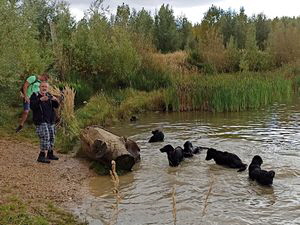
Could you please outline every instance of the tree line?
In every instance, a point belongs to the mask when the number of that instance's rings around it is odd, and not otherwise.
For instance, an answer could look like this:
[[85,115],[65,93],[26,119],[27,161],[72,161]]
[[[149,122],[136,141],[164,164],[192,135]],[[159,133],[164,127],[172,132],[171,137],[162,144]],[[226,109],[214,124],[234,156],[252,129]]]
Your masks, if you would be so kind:
[[187,54],[185,63],[196,69],[198,73],[207,74],[243,71],[267,71],[297,60],[300,56],[300,18],[291,18],[287,17],[268,19],[263,13],[249,17],[242,8],[237,12],[230,9],[226,10],[213,6],[209,8],[200,22],[193,25],[185,16],[175,17],[172,6],[163,4],[155,13],[142,9],[138,11],[125,4],[118,6],[115,15],[107,16],[107,9],[103,7],[103,0],[96,0],[92,2],[83,19],[77,22],[71,15],[68,4],[64,1],[44,0],[0,0],[0,83],[13,86],[19,80],[32,73],[47,72],[53,74],[61,81],[73,82],[78,89],[83,89],[88,94],[100,89],[130,87],[142,90],[151,90],[168,86],[170,82],[169,75],[177,71],[171,71],[153,58],[153,54],[162,54],[183,51]]

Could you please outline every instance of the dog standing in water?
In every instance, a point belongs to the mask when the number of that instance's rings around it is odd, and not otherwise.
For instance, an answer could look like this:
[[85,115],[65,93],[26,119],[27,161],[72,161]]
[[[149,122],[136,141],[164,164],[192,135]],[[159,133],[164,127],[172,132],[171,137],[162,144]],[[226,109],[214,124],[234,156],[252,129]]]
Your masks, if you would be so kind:
[[149,142],[149,143],[154,142],[163,142],[164,140],[164,136],[163,132],[157,129],[153,131],[152,132],[153,136],[150,137]]
[[180,162],[184,160],[184,156],[183,149],[180,147],[179,146],[174,149],[172,145],[169,144],[160,149],[161,152],[166,152],[168,157],[169,165],[173,167],[177,167],[180,163]]
[[260,184],[265,185],[272,185],[273,183],[273,179],[275,175],[275,172],[271,170],[271,171],[262,170],[261,167],[261,166],[263,162],[262,158],[258,155],[255,155],[253,158],[251,163],[248,169],[249,171],[249,175],[250,179],[255,180]]
[[227,166],[231,168],[239,168],[238,172],[240,172],[246,170],[247,166],[247,164],[244,164],[240,158],[235,154],[226,152],[219,151],[215,149],[211,148],[210,147],[207,151],[207,155],[205,160],[209,160],[214,159],[215,163],[220,165]]

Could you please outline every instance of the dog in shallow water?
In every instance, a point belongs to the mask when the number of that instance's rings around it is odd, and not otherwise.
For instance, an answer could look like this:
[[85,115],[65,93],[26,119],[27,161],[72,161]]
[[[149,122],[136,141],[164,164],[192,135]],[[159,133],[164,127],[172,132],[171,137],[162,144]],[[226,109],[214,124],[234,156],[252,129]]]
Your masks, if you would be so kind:
[[247,164],[244,164],[240,158],[235,154],[226,152],[219,151],[215,149],[211,148],[210,147],[207,151],[207,155],[205,160],[209,160],[214,159],[214,160],[216,163],[217,164],[227,166],[231,168],[239,168],[238,172],[240,172],[246,170],[247,166]]
[[149,143],[154,142],[163,142],[164,140],[164,136],[163,132],[157,129],[153,131],[152,132],[153,136],[150,137],[149,142]]
[[207,149],[208,148],[198,147],[193,147],[192,143],[190,141],[186,141],[184,144],[183,153],[184,151],[184,157],[186,158],[191,157],[195,154],[199,154],[203,149]]
[[184,156],[183,149],[180,147],[179,146],[174,149],[172,145],[169,144],[160,149],[161,152],[166,152],[168,157],[169,165],[173,167],[177,167],[180,163],[180,162],[184,160]]
[[263,162],[262,158],[258,155],[255,155],[253,158],[251,163],[248,168],[249,174],[250,179],[255,180],[260,184],[265,185],[272,185],[274,176],[275,176],[275,172],[271,170],[271,171],[262,170],[261,167],[261,166]]

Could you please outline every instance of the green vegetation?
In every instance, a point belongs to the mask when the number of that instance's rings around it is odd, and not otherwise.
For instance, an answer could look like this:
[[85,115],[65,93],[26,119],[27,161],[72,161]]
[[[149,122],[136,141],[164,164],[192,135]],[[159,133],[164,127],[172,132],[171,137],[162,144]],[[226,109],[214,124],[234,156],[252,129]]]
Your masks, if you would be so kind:
[[[44,0],[22,0],[16,1],[0,0],[0,96],[0,135],[9,137],[13,135],[21,109],[21,100],[18,96],[18,89],[29,74],[47,72],[53,77],[52,83],[59,87],[69,86],[76,90],[75,103],[71,92],[66,95],[69,103],[62,113],[62,122],[58,132],[57,144],[63,152],[69,152],[78,141],[79,131],[86,126],[96,124],[105,126],[144,111],[178,111],[201,110],[214,112],[237,111],[257,109],[277,101],[288,101],[294,92],[298,92],[300,85],[300,18],[281,18],[269,19],[263,14],[248,17],[242,7],[239,12],[217,8],[213,6],[208,9],[202,21],[192,25],[185,16],[175,18],[171,5],[162,5],[154,15],[144,9],[138,11],[125,4],[118,6],[116,14],[108,19],[101,0],[94,0],[82,21],[77,21],[71,16],[68,4],[64,1]],[[1,206],[0,224],[48,224],[49,218],[41,216],[34,216],[27,212],[26,207],[13,202]],[[28,128],[17,137],[37,141],[33,126],[28,122]]]
[[83,223],[76,221],[79,220],[72,215],[72,214],[64,212],[64,211],[54,206],[50,203],[47,204],[45,203],[42,208],[41,205],[34,207],[30,209],[26,204],[16,197],[9,197],[6,201],[6,203],[0,205],[0,224],[11,225],[48,225],[52,224],[63,225],[83,225],[88,223]]

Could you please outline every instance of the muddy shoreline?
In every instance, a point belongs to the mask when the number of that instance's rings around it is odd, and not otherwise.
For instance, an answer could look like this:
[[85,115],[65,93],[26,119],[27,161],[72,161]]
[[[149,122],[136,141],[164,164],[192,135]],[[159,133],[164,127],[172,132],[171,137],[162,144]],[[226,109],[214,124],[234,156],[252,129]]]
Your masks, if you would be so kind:
[[75,158],[70,155],[56,154],[61,158],[57,161],[53,161],[49,164],[41,164],[36,161],[39,151],[39,145],[22,141],[0,138],[0,145],[0,203],[4,204],[8,196],[15,196],[27,203],[34,208],[36,204],[43,202],[52,202],[57,206],[71,212],[71,210],[68,206],[81,203],[83,198],[88,195],[88,182],[89,178],[96,176],[95,172],[89,169],[89,162],[83,159]]

